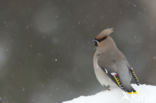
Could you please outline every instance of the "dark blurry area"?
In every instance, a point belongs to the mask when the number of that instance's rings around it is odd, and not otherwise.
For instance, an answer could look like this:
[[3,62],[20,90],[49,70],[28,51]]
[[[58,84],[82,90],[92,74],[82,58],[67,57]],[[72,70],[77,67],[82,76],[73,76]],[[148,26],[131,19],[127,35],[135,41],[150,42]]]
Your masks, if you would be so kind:
[[57,103],[77,97],[81,95],[91,95],[103,90],[103,89],[96,79],[94,74],[92,60],[93,54],[95,50],[94,43],[92,43],[92,39],[102,30],[108,27],[113,27],[115,31],[112,36],[115,40],[120,48],[127,57],[132,66],[134,67],[140,79],[141,83],[156,85],[156,45],[155,47],[156,41],[156,1],[152,0],[142,0],[138,1],[132,0],[1,0],[0,3],[0,103]]

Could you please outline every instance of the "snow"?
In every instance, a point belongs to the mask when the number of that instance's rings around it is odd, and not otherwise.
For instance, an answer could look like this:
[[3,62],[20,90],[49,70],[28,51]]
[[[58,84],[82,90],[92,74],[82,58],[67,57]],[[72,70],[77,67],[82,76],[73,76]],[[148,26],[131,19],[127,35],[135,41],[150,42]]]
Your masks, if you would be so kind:
[[124,92],[118,88],[113,89],[109,91],[108,90],[106,91],[102,91],[94,95],[88,96],[81,96],[72,100],[61,102],[64,103],[156,103],[156,86],[142,84],[142,85],[139,86],[135,85],[131,85],[137,90],[138,94],[129,94],[125,92]]

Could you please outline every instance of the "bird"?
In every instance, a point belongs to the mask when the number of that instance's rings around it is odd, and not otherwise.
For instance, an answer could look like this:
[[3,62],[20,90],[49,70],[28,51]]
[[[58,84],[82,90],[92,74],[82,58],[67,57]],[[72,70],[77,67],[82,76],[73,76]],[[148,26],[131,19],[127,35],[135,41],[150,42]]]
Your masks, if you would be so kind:
[[93,41],[94,41],[96,48],[96,50],[93,57],[93,61],[94,71],[97,79],[100,83],[101,85],[105,87],[109,90],[111,90],[111,88],[119,88],[129,94],[137,94],[137,91],[131,86],[132,80],[133,78],[135,82],[139,87],[140,83],[139,80],[133,68],[129,63],[127,59],[124,54],[120,51],[112,37],[109,35],[112,34],[114,32],[113,28],[107,28],[105,29],[97,35]]

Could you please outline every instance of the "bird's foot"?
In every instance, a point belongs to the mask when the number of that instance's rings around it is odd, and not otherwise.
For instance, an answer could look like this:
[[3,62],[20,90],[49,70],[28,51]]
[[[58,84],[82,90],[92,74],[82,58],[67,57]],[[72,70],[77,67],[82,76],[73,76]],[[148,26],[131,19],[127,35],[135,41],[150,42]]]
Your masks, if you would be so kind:
[[105,89],[108,91],[110,91],[111,90],[109,85],[104,87],[106,88]]
[[112,89],[108,88],[106,90],[110,91]]

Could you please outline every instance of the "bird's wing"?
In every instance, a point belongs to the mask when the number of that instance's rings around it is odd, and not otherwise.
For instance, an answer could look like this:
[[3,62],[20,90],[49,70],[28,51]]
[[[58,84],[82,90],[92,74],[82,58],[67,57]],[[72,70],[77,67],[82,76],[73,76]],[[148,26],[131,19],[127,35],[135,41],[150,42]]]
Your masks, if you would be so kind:
[[113,82],[115,82],[116,85],[123,90],[129,93],[130,94],[136,94],[137,93],[136,90],[132,89],[134,88],[132,87],[129,89],[128,89],[125,87],[124,86],[120,80],[119,75],[118,73],[114,72],[111,71],[105,68],[101,67],[102,70],[107,74],[109,78],[111,78]]
[[133,68],[131,67],[129,67],[129,70],[137,85],[141,85],[140,84],[139,80]]

